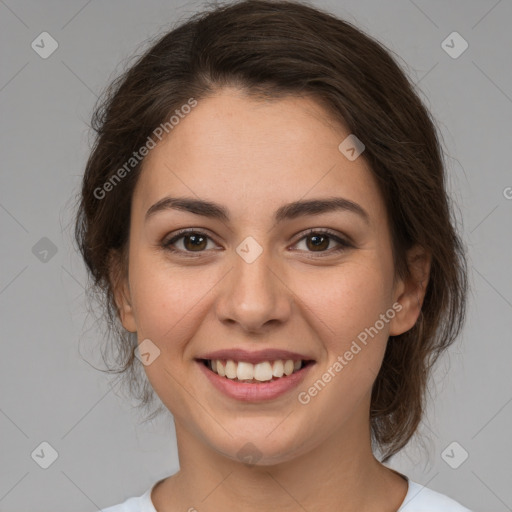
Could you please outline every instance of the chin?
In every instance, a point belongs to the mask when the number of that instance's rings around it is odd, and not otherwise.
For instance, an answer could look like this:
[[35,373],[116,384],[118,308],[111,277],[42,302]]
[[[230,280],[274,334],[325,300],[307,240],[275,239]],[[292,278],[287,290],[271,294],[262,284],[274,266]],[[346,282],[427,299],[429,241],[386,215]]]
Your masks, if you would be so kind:
[[[268,434],[272,430],[261,432],[257,434],[238,435],[235,437],[225,437],[221,442],[217,443],[213,440],[210,441],[210,446],[218,453],[223,456],[248,466],[269,466],[284,463],[294,459],[306,450],[305,445],[306,439],[293,438],[283,429],[281,438],[276,432]],[[237,432],[240,434],[240,428]]]

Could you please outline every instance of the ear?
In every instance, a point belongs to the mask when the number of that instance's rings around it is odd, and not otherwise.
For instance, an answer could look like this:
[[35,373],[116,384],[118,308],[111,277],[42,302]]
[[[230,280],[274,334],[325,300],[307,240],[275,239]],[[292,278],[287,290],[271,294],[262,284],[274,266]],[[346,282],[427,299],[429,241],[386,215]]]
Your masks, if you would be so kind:
[[430,275],[431,259],[431,254],[419,245],[414,245],[407,253],[406,257],[409,270],[409,276],[405,279],[400,279],[395,287],[395,293],[394,300],[401,304],[402,308],[397,313],[390,323],[390,335],[396,336],[408,331],[414,326],[419,316],[425,295]]
[[109,277],[119,317],[124,328],[130,332],[136,332],[137,330],[130,291],[129,287],[127,263],[118,250],[111,250],[109,257]]

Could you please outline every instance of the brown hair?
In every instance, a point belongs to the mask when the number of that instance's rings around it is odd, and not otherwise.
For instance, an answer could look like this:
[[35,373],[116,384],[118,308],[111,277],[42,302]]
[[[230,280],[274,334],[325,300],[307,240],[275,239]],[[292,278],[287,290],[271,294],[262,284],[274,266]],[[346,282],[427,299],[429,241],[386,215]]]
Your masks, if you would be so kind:
[[[200,101],[224,86],[236,86],[257,97],[275,98],[302,95],[310,96],[324,106],[329,114],[349,128],[367,146],[363,154],[377,180],[389,214],[396,276],[407,277],[406,250],[418,243],[432,254],[431,273],[420,316],[415,326],[407,332],[389,339],[382,366],[373,386],[370,413],[372,442],[383,454],[383,463],[406,445],[416,430],[423,414],[427,381],[432,367],[438,357],[456,338],[464,322],[467,288],[466,261],[446,192],[444,162],[434,122],[415,89],[387,49],[352,25],[316,8],[290,1],[247,0],[239,3],[217,6],[195,15],[158,39],[134,64],[111,84],[93,115],[92,125],[96,133],[96,140],[85,169],[75,226],[75,237],[92,279],[90,288],[102,302],[120,367],[111,371],[123,374],[132,393],[144,407],[155,397],[133,353],[137,340],[122,328],[114,300],[111,253],[117,251],[124,256],[121,272],[126,271],[131,199],[141,166],[139,162],[114,183],[113,177],[132,155],[153,136],[153,130],[167,120],[170,114],[193,98]],[[106,194],[104,186],[109,180],[113,184]]]

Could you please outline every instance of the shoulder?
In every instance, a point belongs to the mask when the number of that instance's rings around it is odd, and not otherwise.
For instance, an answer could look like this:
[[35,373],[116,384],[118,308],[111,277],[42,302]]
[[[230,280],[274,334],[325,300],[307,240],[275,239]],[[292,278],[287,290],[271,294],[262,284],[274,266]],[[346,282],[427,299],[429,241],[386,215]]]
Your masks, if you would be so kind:
[[156,511],[150,497],[151,493],[152,488],[147,490],[142,496],[128,498],[127,500],[119,504],[111,506],[107,508],[103,508],[101,512],[156,512]]
[[397,512],[472,512],[458,502],[445,495],[432,490],[417,483],[409,481],[409,489],[402,505]]
[[102,509],[102,512],[142,512],[142,509],[140,507],[140,497],[133,497],[128,499],[122,503],[105,508]]

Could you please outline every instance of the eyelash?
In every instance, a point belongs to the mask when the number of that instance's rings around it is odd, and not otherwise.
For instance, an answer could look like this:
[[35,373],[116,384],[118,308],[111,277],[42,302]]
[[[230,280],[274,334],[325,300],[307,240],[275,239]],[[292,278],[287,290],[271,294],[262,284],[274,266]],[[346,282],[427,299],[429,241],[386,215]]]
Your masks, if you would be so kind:
[[[329,230],[308,229],[294,245],[298,244],[302,240],[313,235],[318,235],[327,236],[339,244],[338,248],[333,248],[323,251],[318,251],[319,257],[324,257],[328,255],[336,254],[354,246],[346,240],[342,239],[333,232]],[[162,247],[166,250],[187,257],[191,257],[193,258],[199,256],[206,251],[184,251],[171,246],[186,235],[189,234],[199,235],[212,240],[212,238],[202,231],[190,229],[184,229],[179,231],[169,240],[162,243]],[[306,251],[314,254],[316,251]],[[312,256],[315,258],[318,256]]]

